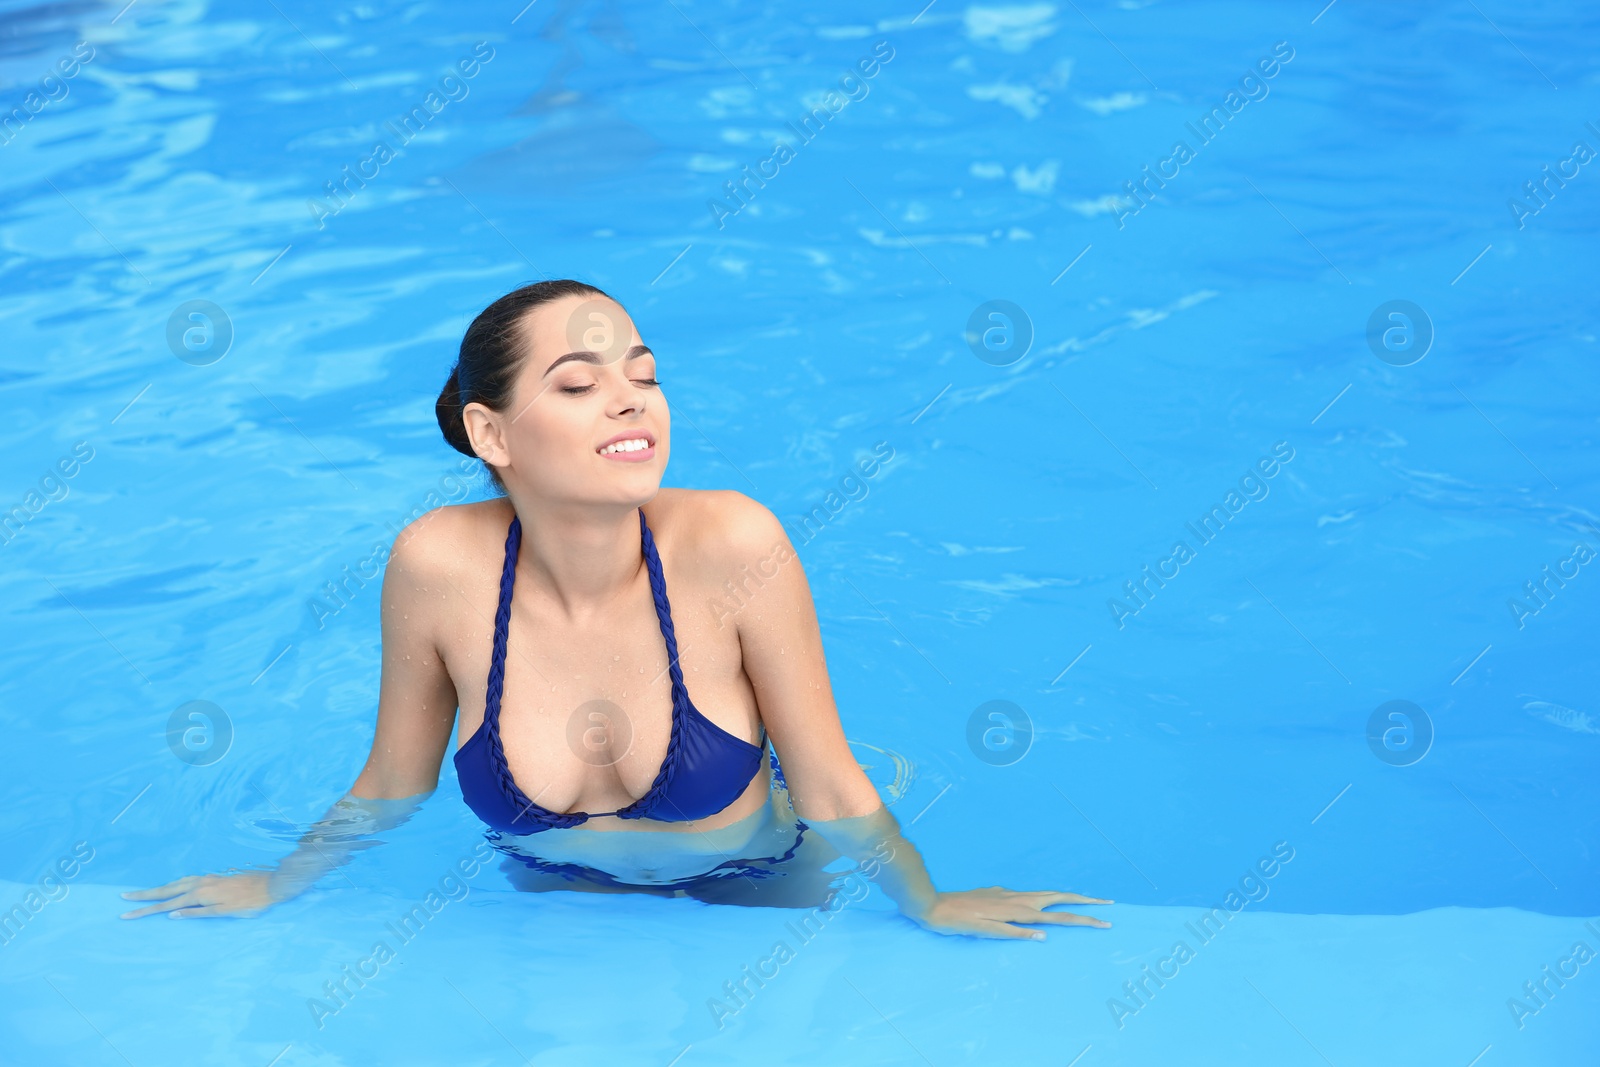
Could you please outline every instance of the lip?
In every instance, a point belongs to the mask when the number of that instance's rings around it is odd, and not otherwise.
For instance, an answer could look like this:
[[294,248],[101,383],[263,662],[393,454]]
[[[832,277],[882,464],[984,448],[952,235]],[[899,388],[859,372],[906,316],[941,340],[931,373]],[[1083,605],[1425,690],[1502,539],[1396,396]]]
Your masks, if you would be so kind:
[[644,429],[620,433],[596,446],[596,455],[600,454],[600,450],[621,441],[643,438],[648,442],[647,447],[639,450],[601,455],[600,458],[614,461],[635,463],[648,461],[654,457],[656,441],[653,435]]

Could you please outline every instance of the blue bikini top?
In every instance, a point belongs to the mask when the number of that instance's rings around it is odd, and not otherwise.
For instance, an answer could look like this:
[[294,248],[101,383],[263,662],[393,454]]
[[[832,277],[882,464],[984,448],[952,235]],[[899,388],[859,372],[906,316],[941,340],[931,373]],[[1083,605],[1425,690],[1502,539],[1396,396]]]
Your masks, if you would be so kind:
[[599,815],[678,822],[701,819],[721,811],[739,797],[760,768],[766,740],[764,723],[759,746],[734,736],[706,718],[691,703],[684,684],[661,564],[651,532],[640,509],[642,545],[659,623],[669,659],[672,705],[671,733],[665,759],[649,791],[631,805],[608,813],[560,813],[538,806],[524,794],[510,775],[498,730],[511,604],[521,537],[520,518],[513,518],[508,531],[482,725],[454,756],[463,797],[470,808],[491,828],[514,834],[528,834],[556,827],[571,828]]

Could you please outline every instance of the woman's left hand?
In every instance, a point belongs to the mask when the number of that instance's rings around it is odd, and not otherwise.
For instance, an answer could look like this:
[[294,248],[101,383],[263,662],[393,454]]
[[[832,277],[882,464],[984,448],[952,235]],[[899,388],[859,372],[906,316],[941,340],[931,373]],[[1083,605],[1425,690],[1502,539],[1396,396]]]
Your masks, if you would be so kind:
[[1045,923],[1105,928],[1112,924],[1100,919],[1068,912],[1047,912],[1042,909],[1055,904],[1110,904],[1114,901],[1057,891],[1016,891],[994,887],[956,892],[938,892],[924,911],[911,917],[925,928],[939,933],[998,938],[1044,939],[1046,933],[1019,925]]

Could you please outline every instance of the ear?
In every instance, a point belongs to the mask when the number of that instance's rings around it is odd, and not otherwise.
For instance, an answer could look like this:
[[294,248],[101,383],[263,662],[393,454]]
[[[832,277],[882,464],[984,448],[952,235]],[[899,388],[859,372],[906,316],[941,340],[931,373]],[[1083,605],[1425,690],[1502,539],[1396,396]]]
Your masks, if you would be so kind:
[[509,452],[506,443],[502,417],[480,402],[471,402],[462,409],[462,419],[469,440],[477,456],[487,464],[497,468],[507,467],[510,461]]

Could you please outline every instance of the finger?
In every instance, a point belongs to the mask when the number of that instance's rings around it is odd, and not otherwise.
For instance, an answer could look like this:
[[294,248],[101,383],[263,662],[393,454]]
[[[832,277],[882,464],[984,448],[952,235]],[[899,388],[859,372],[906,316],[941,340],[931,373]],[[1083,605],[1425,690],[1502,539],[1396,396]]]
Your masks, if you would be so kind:
[[987,918],[1008,922],[1029,924],[1050,923],[1061,925],[1086,925],[1101,928],[1110,927],[1110,923],[1100,919],[1073,913],[1043,911],[1021,900],[1007,900],[987,908]]
[[1075,925],[1090,926],[1098,928],[1107,928],[1111,926],[1110,922],[1093,917],[1064,912],[1041,912],[1036,915],[1024,920],[1031,923],[1049,923],[1059,925]]
[[122,914],[121,919],[133,919],[156,913],[171,911],[198,903],[191,893],[185,893],[173,899]]
[[168,898],[189,890],[197,880],[197,876],[185,876],[163,886],[141,890],[125,891],[120,894],[123,898],[131,900],[147,900]]
[[254,913],[254,909],[242,909],[226,904],[211,904],[213,905],[195,906],[173,911],[169,914],[169,919],[179,919],[232,916],[247,917]]
[[1113,904],[1114,900],[1095,898],[1070,892],[1060,891],[1007,891],[1016,896],[1042,901],[1040,907],[1063,903],[1078,904]]
[[1009,922],[984,919],[976,921],[969,933],[978,936],[1001,939],[1018,939],[1041,940],[1045,939],[1044,931],[1037,931]]

